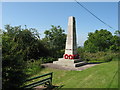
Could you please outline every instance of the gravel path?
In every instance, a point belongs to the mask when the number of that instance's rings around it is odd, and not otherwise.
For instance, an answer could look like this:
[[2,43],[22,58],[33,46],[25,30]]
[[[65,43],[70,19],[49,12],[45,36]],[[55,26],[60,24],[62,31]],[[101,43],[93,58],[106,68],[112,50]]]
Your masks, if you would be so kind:
[[45,63],[47,64],[42,64],[43,67],[47,67],[56,69],[65,70],[71,71],[69,70],[81,71],[88,68],[99,64],[87,64],[83,66],[77,67],[68,67],[55,64],[51,63]]

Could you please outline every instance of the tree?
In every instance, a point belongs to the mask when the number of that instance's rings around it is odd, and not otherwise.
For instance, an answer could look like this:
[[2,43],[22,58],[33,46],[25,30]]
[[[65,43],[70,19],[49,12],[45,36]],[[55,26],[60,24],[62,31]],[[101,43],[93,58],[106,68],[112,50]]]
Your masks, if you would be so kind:
[[26,29],[22,29],[21,26],[17,26],[13,27],[9,25],[6,25],[5,27],[5,31],[3,31],[2,38],[2,71],[3,71],[2,75],[2,79],[3,89],[8,89],[19,88],[23,83],[26,77],[25,71],[26,67],[26,61],[32,59],[39,59],[39,57],[43,57],[43,56],[47,55],[48,51],[44,46],[41,41],[39,35],[36,30],[37,29],[29,28],[31,29],[24,28]]
[[120,37],[120,30],[116,30],[114,34],[116,34],[116,36]]
[[28,29],[29,28],[22,29],[21,26],[17,26],[13,27],[9,25],[6,25],[5,28],[7,32],[3,32],[8,34],[8,35],[11,39],[12,40],[17,44],[16,50],[18,51],[22,50],[22,55],[24,60],[37,59],[40,57],[42,57],[48,55],[49,55],[48,52],[47,48],[45,48],[40,39],[39,33],[38,33],[36,29],[32,28]]
[[113,43],[110,47],[110,50],[115,51],[120,51],[120,31],[118,30],[114,32],[116,33],[115,34],[111,40],[112,44]]
[[84,44],[85,48],[85,51],[90,52],[95,52],[99,51],[97,46],[96,46],[91,42],[88,40],[86,40]]
[[25,67],[25,63],[24,63],[22,55],[22,51],[17,51],[16,49],[17,45],[12,39],[9,35],[8,33],[4,32],[2,38],[2,86],[3,90],[12,89],[18,88],[22,85],[24,81],[22,80],[25,80],[26,76],[24,72]]
[[50,50],[52,58],[53,57],[61,57],[62,56],[64,51],[66,38],[66,34],[65,34],[63,29],[59,26],[53,26],[52,24],[52,28],[49,30],[47,30],[43,33],[45,34],[45,38],[43,38],[43,41],[46,47]]
[[112,33],[106,30],[101,29],[101,30],[98,31],[97,29],[94,33],[90,32],[88,35],[88,40],[85,41],[84,46],[86,51],[89,52],[105,51],[110,48],[111,45],[113,44],[111,40],[113,38]]

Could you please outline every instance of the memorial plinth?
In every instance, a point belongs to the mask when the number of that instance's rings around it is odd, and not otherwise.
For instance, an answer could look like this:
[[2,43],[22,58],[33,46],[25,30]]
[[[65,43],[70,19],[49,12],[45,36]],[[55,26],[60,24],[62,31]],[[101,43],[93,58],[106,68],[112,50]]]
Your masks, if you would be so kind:
[[56,64],[64,66],[75,67],[85,64],[86,63],[81,61],[78,52],[77,54],[77,49],[76,34],[76,26],[75,17],[71,16],[70,16],[68,20],[68,32],[66,40],[65,53],[63,56],[63,58],[59,58],[58,61],[54,61],[53,64]]

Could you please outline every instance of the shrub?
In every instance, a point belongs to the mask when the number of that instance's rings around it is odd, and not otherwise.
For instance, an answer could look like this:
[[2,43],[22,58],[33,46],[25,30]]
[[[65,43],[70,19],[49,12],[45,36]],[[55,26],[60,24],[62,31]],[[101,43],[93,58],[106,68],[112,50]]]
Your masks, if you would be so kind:
[[35,74],[41,70],[41,62],[42,64],[41,60],[29,60],[31,61],[27,61],[27,63],[26,74],[29,76]]
[[41,57],[40,60],[42,63],[51,63],[56,60],[56,58],[50,57]]
[[[118,53],[107,52],[103,52],[91,53],[84,52],[83,54],[82,52],[82,58],[81,56],[82,60],[84,60],[90,62],[107,62],[112,60],[112,59],[117,57],[118,55]],[[81,55],[81,54],[80,53],[80,55]]]

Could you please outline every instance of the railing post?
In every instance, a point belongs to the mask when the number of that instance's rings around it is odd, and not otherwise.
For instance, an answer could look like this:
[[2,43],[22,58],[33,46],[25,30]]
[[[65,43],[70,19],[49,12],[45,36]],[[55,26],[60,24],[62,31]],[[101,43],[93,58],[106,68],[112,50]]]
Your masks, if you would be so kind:
[[53,71],[51,74],[51,84],[52,82]]

